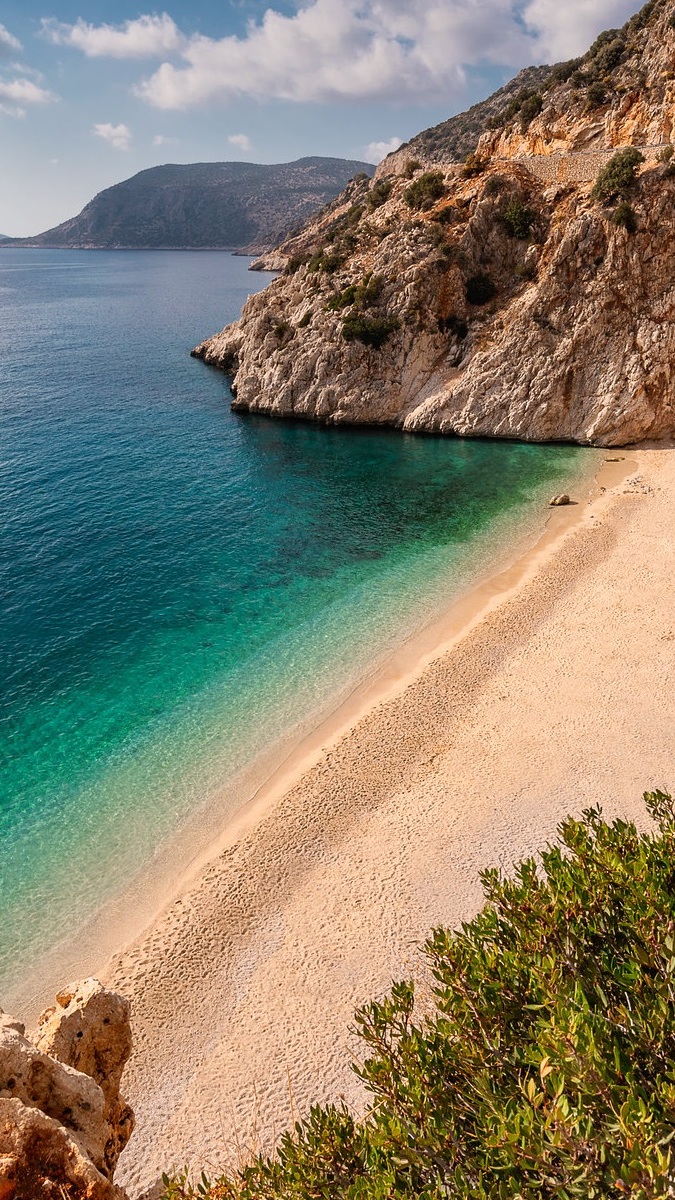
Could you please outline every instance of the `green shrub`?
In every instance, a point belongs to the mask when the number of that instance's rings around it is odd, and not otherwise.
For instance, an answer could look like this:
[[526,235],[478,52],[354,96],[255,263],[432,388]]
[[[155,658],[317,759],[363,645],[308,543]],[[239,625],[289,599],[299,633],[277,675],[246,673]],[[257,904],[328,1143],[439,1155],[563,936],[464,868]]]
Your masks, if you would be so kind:
[[466,298],[469,304],[479,306],[488,303],[497,294],[497,287],[487,274],[483,273],[478,273],[468,278],[465,285]]
[[417,171],[421,168],[422,164],[417,160],[413,159],[409,159],[406,164],[404,174],[407,179],[411,179]]
[[337,311],[353,305],[359,310],[363,310],[375,305],[382,292],[383,282],[381,277],[369,274],[358,285],[352,284],[331,298],[327,303],[326,308],[332,311]]
[[200,1196],[213,1200],[511,1200],[654,1200],[671,1196],[675,1150],[675,808],[670,797],[658,792],[644,797],[657,829],[644,833],[622,819],[607,824],[597,808],[561,823],[559,844],[520,864],[508,879],[495,869],[482,873],[486,904],[478,915],[455,931],[435,929],[424,950],[434,983],[434,1009],[427,1017],[416,1016],[414,984],[398,982],[386,999],[369,1004],[357,1016],[357,1029],[368,1057],[356,1070],[375,1100],[367,1116],[357,1123],[345,1106],[315,1107],[283,1137],[273,1158],[260,1157],[235,1175],[191,1185],[185,1175],[165,1180],[166,1196],[178,1200]]
[[612,220],[615,225],[625,228],[629,234],[635,233],[637,229],[637,222],[635,212],[628,202],[622,201],[617,207],[612,215]]
[[308,270],[313,273],[321,271],[331,274],[342,266],[346,260],[347,255],[343,250],[335,249],[328,251],[324,248],[320,248],[310,259],[308,263]]
[[501,220],[511,237],[525,240],[529,234],[536,217],[535,213],[525,205],[519,197],[511,197],[500,215]]
[[429,171],[424,173],[405,190],[404,197],[409,207],[418,210],[426,210],[430,208],[443,196],[445,189],[444,176],[442,172]]
[[673,157],[675,151],[675,147],[671,144],[667,144],[658,152],[657,158],[660,163],[669,163]]
[[345,317],[342,328],[342,336],[346,342],[358,341],[371,348],[379,349],[399,326],[399,320],[395,317],[364,316],[356,313]]
[[481,173],[485,168],[486,164],[485,160],[474,152],[470,152],[465,158],[462,173],[465,178],[471,178]]
[[341,292],[336,294],[329,299],[326,304],[327,311],[339,311],[353,304],[356,291],[356,285],[350,285]]
[[285,269],[285,274],[293,274],[304,265],[306,265],[310,260],[311,256],[307,254],[300,254],[289,257]]
[[532,121],[542,111],[543,105],[543,99],[540,93],[534,93],[525,100],[520,109],[520,119],[522,132],[526,131]]
[[373,183],[366,197],[366,201],[368,208],[372,211],[384,204],[391,194],[393,183],[388,178],[377,182]]
[[297,324],[297,327],[302,329],[307,327],[310,325],[312,318],[312,314],[308,311],[301,317]]
[[637,166],[645,160],[642,154],[636,147],[630,147],[624,150],[617,152],[600,172],[592,191],[593,198],[602,201],[608,201],[619,195],[623,195],[629,191],[636,179]]
[[589,109],[601,106],[605,103],[606,97],[606,90],[604,85],[599,81],[595,81],[589,85],[586,94]]

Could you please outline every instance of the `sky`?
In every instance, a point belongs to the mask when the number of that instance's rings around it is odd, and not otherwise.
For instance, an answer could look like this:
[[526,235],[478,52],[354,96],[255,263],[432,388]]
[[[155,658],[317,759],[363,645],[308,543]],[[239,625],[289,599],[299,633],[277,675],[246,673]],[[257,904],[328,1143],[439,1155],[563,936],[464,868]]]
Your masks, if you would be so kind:
[[285,162],[307,155],[325,155],[375,162],[401,142],[485,97],[526,65],[563,60],[583,52],[601,29],[622,24],[640,5],[634,0],[459,0],[197,0],[167,0],[166,8],[139,7],[124,0],[0,0],[0,233],[11,236],[34,235],[76,214],[97,192],[148,167],[168,162],[225,161]]

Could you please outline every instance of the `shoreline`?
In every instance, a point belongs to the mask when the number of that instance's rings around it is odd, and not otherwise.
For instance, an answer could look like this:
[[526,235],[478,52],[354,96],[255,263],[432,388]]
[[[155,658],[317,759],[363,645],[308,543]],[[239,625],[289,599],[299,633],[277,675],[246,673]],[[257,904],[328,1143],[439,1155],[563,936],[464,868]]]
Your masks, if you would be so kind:
[[644,821],[643,790],[675,785],[670,706],[675,638],[675,551],[669,535],[675,487],[675,455],[663,447],[625,452],[612,481],[574,514],[567,530],[553,530],[508,589],[487,597],[479,619],[441,650],[358,713],[275,798],[271,793],[212,860],[143,936],[109,963],[104,980],[132,998],[136,1047],[125,1088],[137,1111],[138,1128],[120,1165],[118,1179],[137,1197],[165,1170],[185,1164],[206,1172],[242,1161],[251,1150],[268,1148],[292,1119],[314,1102],[343,1098],[358,1113],[365,1096],[348,1068],[355,1048],[348,1029],[355,1008],[387,990],[392,980],[416,971],[416,950],[434,923],[455,925],[480,907],[479,869],[496,864],[506,869],[550,840],[564,814],[601,802],[608,814]]
[[610,488],[631,470],[633,450],[616,451],[615,461],[606,461],[612,450],[590,449],[597,462],[578,467],[569,486],[580,498],[568,506],[529,512],[505,540],[492,533],[481,554],[478,570],[469,570],[468,580],[442,609],[391,647],[378,653],[365,675],[272,743],[188,817],[187,821],[160,844],[152,858],[119,892],[106,900],[79,929],[40,957],[37,967],[4,991],[3,1000],[9,1011],[19,1012],[30,1024],[66,981],[101,972],[105,964],[152,928],[178,897],[189,888],[208,865],[253,830],[260,820],[323,754],[376,706],[385,703],[405,688],[437,658],[445,654],[535,572],[540,564],[584,517],[588,505],[597,500],[603,487]]

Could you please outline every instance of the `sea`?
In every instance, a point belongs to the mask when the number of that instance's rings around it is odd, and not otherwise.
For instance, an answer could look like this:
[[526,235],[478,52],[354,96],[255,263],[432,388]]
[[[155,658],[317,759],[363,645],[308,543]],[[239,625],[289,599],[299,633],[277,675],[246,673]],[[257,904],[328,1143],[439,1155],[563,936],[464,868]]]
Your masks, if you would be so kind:
[[245,796],[227,785],[279,745],[287,745],[378,668],[393,648],[432,620],[517,533],[540,522],[545,501],[589,461],[577,447],[412,436],[377,428],[332,428],[232,414],[226,376],[189,356],[190,347],[238,316],[248,294],[268,285],[271,277],[248,270],[250,260],[221,252],[8,250],[0,254],[0,997],[140,874],[159,849],[210,806],[224,823]]

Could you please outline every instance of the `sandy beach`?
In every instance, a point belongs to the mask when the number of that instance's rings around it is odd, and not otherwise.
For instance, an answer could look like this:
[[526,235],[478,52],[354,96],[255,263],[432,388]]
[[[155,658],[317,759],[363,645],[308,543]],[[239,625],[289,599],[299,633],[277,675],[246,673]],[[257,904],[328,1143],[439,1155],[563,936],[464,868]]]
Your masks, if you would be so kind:
[[172,1165],[214,1169],[241,1161],[252,1148],[265,1148],[309,1103],[341,1097],[359,1111],[365,1099],[349,1065],[358,1050],[348,1030],[355,1008],[387,990],[392,980],[421,970],[417,947],[436,924],[454,925],[473,914],[482,902],[477,872],[494,863],[506,868],[553,837],[560,818],[594,804],[643,822],[642,792],[653,787],[675,787],[671,689],[675,638],[673,506],[675,499],[675,455],[671,449],[610,452],[590,502],[554,514],[541,541],[392,662],[382,678],[319,732],[224,833],[217,857],[203,864],[149,929],[109,963],[102,977],[131,998],[136,1049],[126,1077],[126,1092],[137,1113],[137,1129],[115,1178],[137,1197]]

